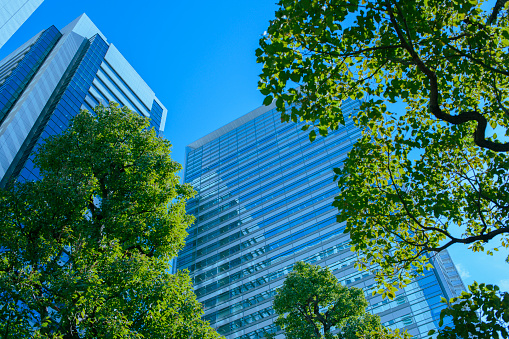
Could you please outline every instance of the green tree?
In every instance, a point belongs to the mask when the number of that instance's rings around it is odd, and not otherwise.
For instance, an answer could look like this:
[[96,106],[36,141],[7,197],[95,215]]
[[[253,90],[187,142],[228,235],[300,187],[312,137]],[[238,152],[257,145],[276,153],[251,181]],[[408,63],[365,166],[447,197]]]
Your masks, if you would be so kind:
[[[353,287],[349,288],[340,284],[337,279],[328,268],[324,268],[298,261],[283,283],[282,287],[278,289],[273,305],[275,311],[278,315],[276,323],[284,332],[287,339],[317,338],[336,338],[340,339],[368,338],[372,339],[391,338],[407,338],[408,334],[397,331],[392,332],[381,325],[379,317],[366,312],[367,302],[361,289]],[[338,333],[332,334],[334,328]]]
[[185,229],[194,219],[185,213],[185,201],[195,193],[190,186],[180,184],[176,173],[182,167],[170,158],[170,143],[156,136],[148,120],[112,102],[109,107],[97,106],[93,112],[82,111],[63,134],[48,138],[38,151],[35,161],[42,177],[39,181],[16,183],[0,193],[0,336],[7,338],[33,337],[38,338],[213,338],[220,337],[200,317],[203,311],[195,296],[187,272],[170,273],[169,261],[184,244]]
[[408,283],[410,279],[430,267],[430,256],[455,244],[469,245],[470,250],[492,252],[484,247],[490,240],[496,249],[509,246],[509,156],[508,130],[509,118],[509,1],[497,0],[491,9],[486,1],[444,0],[281,0],[275,19],[271,21],[256,53],[263,66],[259,87],[267,105],[274,100],[285,121],[306,120],[310,141],[345,123],[341,105],[346,98],[362,99],[361,109],[350,117],[362,133],[341,169],[335,169],[340,191],[333,204],[339,209],[338,222],[346,222],[346,232],[350,233],[353,247],[361,257],[360,268],[373,270],[385,296],[393,297],[395,289]]

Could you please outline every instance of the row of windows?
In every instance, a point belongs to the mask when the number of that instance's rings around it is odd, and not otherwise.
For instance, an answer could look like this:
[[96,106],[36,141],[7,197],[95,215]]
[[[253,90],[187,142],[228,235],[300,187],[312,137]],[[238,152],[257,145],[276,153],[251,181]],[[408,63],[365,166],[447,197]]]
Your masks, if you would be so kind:
[[0,86],[2,85],[19,63],[26,55],[29,51],[32,48],[33,44],[28,46],[24,49],[19,52],[8,60],[7,60],[2,64],[0,66]]
[[[322,153],[324,154],[320,159],[322,164],[327,161],[333,161],[336,157],[340,157],[350,151],[351,145],[349,142],[342,139],[336,139],[328,145],[306,155],[298,157],[297,159],[279,167],[272,171],[250,181],[235,189],[229,191],[226,195],[231,196],[239,194],[260,182],[264,181],[268,178],[272,178],[291,168],[304,163],[309,159],[317,157]],[[296,157],[294,152],[289,152],[270,162],[264,164],[248,174],[243,175],[241,177],[239,168],[239,178],[225,182],[221,182],[221,186],[215,189],[218,190],[222,188],[231,187],[237,184],[237,182],[244,182],[248,179],[256,175],[260,174],[264,171],[272,168],[277,164]],[[289,177],[294,176],[298,173],[304,173],[306,169],[317,165],[320,160],[315,161],[302,167],[298,170],[290,174],[284,174]],[[204,200],[216,192],[211,190],[202,192],[196,199],[200,199]],[[327,153],[337,146],[342,144],[345,146],[335,150],[331,153]],[[257,161],[250,164],[246,169],[250,169],[256,165]],[[333,164],[330,168],[337,166],[341,164]],[[246,198],[245,196],[240,198],[241,201]],[[279,182],[284,181],[283,177]],[[226,199],[222,197],[221,200]]]
[[[219,314],[235,313],[241,309],[241,306],[247,308],[263,301],[273,296],[275,291],[280,286],[275,286],[250,298],[241,301],[228,306],[216,312],[207,315],[209,321],[213,322],[221,320],[223,318]],[[310,263],[314,263],[339,253],[344,252],[350,248],[349,241],[345,241],[339,244],[338,244],[304,259],[303,261]],[[206,300],[203,303],[205,310],[212,308],[222,303],[235,296],[231,292],[226,292],[214,297]],[[276,271],[271,272],[264,278],[272,281],[288,274],[293,268],[294,264],[290,264]],[[248,275],[268,267],[267,263],[261,262],[245,269],[241,271],[243,276],[248,276]],[[331,270],[342,268],[352,264],[357,259],[353,254],[337,262],[337,267],[332,267]]]
[[251,323],[270,316],[274,314],[274,311],[271,306],[243,317],[225,325],[219,327],[217,330],[218,333],[223,335],[230,332],[247,325]]
[[[98,88],[102,94],[107,93],[108,100],[117,102],[122,106],[128,106],[130,107],[139,114],[143,116],[148,113],[148,109],[144,110],[145,106],[130,89],[107,62],[103,61],[98,71],[95,78]],[[153,101],[154,115],[151,114],[151,125],[158,131],[160,126],[160,122],[162,113],[162,108]],[[133,102],[134,99],[137,103]]]
[[[102,63],[102,66],[106,67],[108,71],[109,71],[117,78],[130,94],[137,102],[140,105],[147,111],[151,111],[139,97],[125,81],[111,65],[105,58],[103,65]],[[154,108],[154,103],[153,106]]]
[[280,329],[275,325],[274,324],[270,324],[261,328],[257,328],[256,330],[240,336],[239,339],[263,339],[267,338],[267,335],[273,334],[277,333]]
[[[250,229],[255,230],[279,221],[291,215],[299,212],[336,194],[337,190],[335,188],[297,205],[291,208],[288,208],[277,214],[271,217],[252,225]],[[222,259],[239,251],[244,248],[239,244],[238,244],[213,256],[194,264],[196,268],[212,264]],[[326,210],[333,209],[330,204],[306,214],[311,217],[311,215],[317,216],[321,214]],[[285,225],[278,226],[276,231],[272,232],[279,232],[288,229],[294,225],[294,222],[290,222]],[[195,258],[185,258],[179,259],[179,265],[184,266]],[[247,247],[255,245],[249,241],[242,244],[250,244],[245,246]],[[275,233],[267,233],[267,237],[277,234]],[[247,229],[242,233],[246,234],[250,231]],[[265,246],[269,249],[273,244]],[[300,223],[300,217],[298,222]],[[190,271],[193,271],[190,267]]]
[[[299,180],[289,185],[284,185],[282,188],[272,192],[257,200],[244,207],[246,210],[255,207],[260,204],[266,201],[271,201],[284,194],[291,191],[297,187],[307,183]],[[224,233],[221,228],[217,230],[195,240],[190,239],[182,251],[182,254],[191,249],[213,239],[214,238]],[[314,186],[310,188],[306,188],[306,190],[296,194],[304,194],[305,191],[309,194],[318,189],[327,185],[331,183],[331,179],[329,178],[313,185]],[[192,235],[195,235],[199,232],[203,232],[209,229],[204,226],[201,226],[194,230],[198,231]],[[232,201],[238,202],[238,198]]]
[[115,89],[116,93],[118,93],[117,97],[120,96],[124,99],[121,101],[115,101],[122,104],[124,106],[130,106],[133,110],[137,112],[143,116],[147,116],[149,111],[146,105],[142,103],[136,95],[129,87],[108,62],[105,59],[101,64],[101,66],[97,74],[97,78],[103,77],[106,84],[107,82],[107,86]]
[[[310,189],[306,188],[303,190],[294,194],[287,198],[282,200],[277,203],[262,209],[248,216],[251,221],[285,204],[290,204],[303,196],[310,195],[312,191],[317,191],[331,183],[331,178],[329,178],[315,185]],[[207,244],[207,246],[197,251],[192,255],[193,259],[222,247],[244,235],[248,234],[246,229],[231,234],[230,236],[215,242]],[[208,234],[204,237],[199,238],[195,241],[191,241],[189,246],[185,249],[190,249],[196,246],[198,246],[220,235],[220,230],[215,230],[217,231]],[[314,198],[306,201],[299,205],[302,209],[326,198],[337,192],[335,188]],[[270,237],[292,226],[283,226],[277,228],[277,231],[266,232],[264,238]],[[250,208],[255,207],[254,203],[247,206],[242,209],[243,213]],[[278,190],[274,192],[274,195],[285,193]],[[256,243],[255,239],[251,239],[247,241],[252,244]],[[184,256],[185,251],[182,251],[182,260],[188,256]],[[317,213],[313,212],[310,214],[314,217]],[[297,180],[296,184],[301,184],[301,182]],[[299,220],[308,220],[301,217]],[[287,225],[294,224],[296,222],[292,222]],[[308,219],[312,218],[310,215]]]
[[[190,211],[187,213],[195,215],[215,205],[226,199],[222,198],[216,198],[216,199],[206,202],[208,203],[200,204],[198,208],[193,211]],[[195,205],[198,205],[198,201],[197,199],[193,200],[196,202]],[[188,205],[185,207],[193,207]],[[235,201],[238,201],[238,199],[235,199]]]
[[216,312],[210,314],[204,317],[203,320],[208,321],[212,325],[221,320],[231,315],[233,315],[253,306],[272,298],[276,295],[276,287],[265,291],[256,295],[243,300],[230,306],[228,306]]
[[106,94],[101,91],[96,85],[96,83],[92,83],[88,93],[90,97],[94,98],[94,99],[97,103],[101,103],[105,104],[109,103],[109,100]]
[[[304,243],[277,254],[268,259],[271,265],[286,259],[290,256],[305,250],[322,242],[329,239],[342,234],[344,230],[344,225],[343,227],[339,227],[329,232]],[[230,292],[231,297],[242,294],[271,280],[275,279],[275,275],[269,274],[268,276],[264,276],[256,279],[253,279],[243,285],[233,288]],[[237,261],[239,265],[250,261],[262,255],[265,255],[268,251],[263,247],[258,250],[246,254],[229,262],[231,267],[234,261]],[[228,285],[220,286],[220,281],[215,281],[208,285],[197,289],[195,292],[198,298]],[[232,282],[229,280],[228,284]]]
[[[188,162],[186,166],[186,181],[189,182],[199,177],[200,173],[205,177],[206,177],[205,173],[220,167],[221,169],[218,173],[226,172],[225,171],[234,165],[228,163],[236,158],[239,154],[244,156],[236,160],[238,164],[251,158],[255,155],[270,147],[269,145],[265,145],[264,144],[278,137],[289,130],[295,129],[295,126],[291,126],[282,127],[279,131],[272,133],[266,137],[257,139],[253,138],[253,142],[243,146],[243,148],[238,150],[235,147],[235,152],[231,152],[225,153],[221,152],[216,154],[215,153],[210,155],[210,161],[203,158],[199,162],[195,160],[195,161],[191,166]],[[253,152],[245,155],[244,154],[253,149],[255,145],[257,146]],[[270,145],[274,145],[277,143],[272,143]],[[293,133],[297,133],[296,129]],[[212,161],[216,161],[213,163],[209,163]],[[203,171],[199,170],[203,167]]]
[[[234,199],[225,204],[222,205],[204,214],[199,215],[199,213],[195,211],[188,213],[197,216],[197,221],[200,222],[207,220],[219,214],[224,211],[236,206],[240,203],[238,199]],[[204,207],[206,206],[200,206],[201,207],[199,208]]]
[[130,101],[126,103],[127,99],[122,100],[116,95],[112,92],[112,87],[115,85],[111,82],[107,84],[105,83],[106,79],[101,79],[100,75],[99,77],[100,72],[98,72],[98,76],[94,78],[94,84],[97,90],[103,95],[105,99],[107,98],[110,100],[104,100],[107,102],[112,101],[116,102],[120,104],[120,106],[126,106],[130,103],[130,106],[134,108],[130,102]]

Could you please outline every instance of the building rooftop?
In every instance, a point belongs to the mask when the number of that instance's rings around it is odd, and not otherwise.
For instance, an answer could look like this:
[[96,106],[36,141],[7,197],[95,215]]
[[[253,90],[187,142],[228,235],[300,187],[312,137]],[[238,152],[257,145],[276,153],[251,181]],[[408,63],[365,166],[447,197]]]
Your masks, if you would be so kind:
[[275,108],[275,101],[268,106],[262,106],[257,108],[233,121],[225,125],[210,133],[190,144],[187,147],[191,149],[196,149],[213,140],[231,131],[271,110]]

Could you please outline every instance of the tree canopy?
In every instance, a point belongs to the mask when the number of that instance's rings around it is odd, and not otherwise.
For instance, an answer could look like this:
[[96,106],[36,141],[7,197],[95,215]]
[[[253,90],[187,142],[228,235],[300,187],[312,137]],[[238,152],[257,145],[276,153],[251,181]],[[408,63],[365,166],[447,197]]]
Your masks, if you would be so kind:
[[411,277],[429,267],[429,256],[454,244],[466,244],[474,251],[484,251],[486,242],[496,239],[495,247],[509,247],[509,174],[508,142],[509,104],[509,28],[508,1],[498,0],[491,9],[485,1],[393,0],[281,0],[276,15],[261,40],[257,55],[263,66],[259,88],[266,97],[266,104],[274,100],[285,121],[307,120],[311,139],[337,129],[344,120],[341,104],[347,98],[362,99],[361,109],[349,117],[363,133],[340,169],[335,169],[340,191],[333,204],[339,209],[338,221],[345,222],[354,248],[360,255],[362,267],[376,270],[378,282],[385,284],[387,295],[393,296],[394,286],[404,286]]
[[195,193],[188,185],[179,184],[178,172],[181,166],[170,158],[170,142],[156,136],[146,119],[111,102],[109,107],[97,106],[93,112],[81,111],[63,134],[50,137],[40,148],[35,158],[41,177],[38,181],[17,183],[0,192],[0,313],[0,333],[3,338],[80,338],[91,337],[114,338],[213,338],[220,337],[200,317],[203,312],[193,292],[191,280],[184,271],[172,275],[169,262],[183,246],[187,227],[194,219],[185,213],[185,201]]
[[366,312],[367,302],[362,290],[354,287],[350,288],[341,285],[329,269],[298,261],[283,283],[282,287],[278,289],[273,305],[275,311],[278,315],[276,323],[284,332],[287,339],[318,338],[335,338],[340,339],[369,338],[373,339],[392,338],[407,338],[407,333],[393,332],[382,326],[379,317]]

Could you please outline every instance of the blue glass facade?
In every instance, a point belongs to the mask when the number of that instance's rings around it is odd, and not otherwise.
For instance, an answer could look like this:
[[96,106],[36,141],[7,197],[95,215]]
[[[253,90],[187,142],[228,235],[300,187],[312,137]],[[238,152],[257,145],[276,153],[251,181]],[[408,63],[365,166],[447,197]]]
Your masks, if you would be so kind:
[[33,154],[44,139],[52,135],[59,134],[68,127],[70,121],[80,110],[84,103],[86,95],[92,83],[94,76],[98,69],[108,49],[108,45],[101,37],[96,34],[85,46],[84,53],[77,58],[81,61],[71,71],[70,80],[63,88],[63,92],[51,114],[45,122],[41,124],[39,136],[32,139],[35,147],[29,147],[28,151],[26,154],[27,160],[20,162],[20,171],[19,175],[22,180],[36,180],[38,177],[38,169],[34,167],[33,160]]
[[35,74],[57,42],[62,35],[53,25],[41,34],[35,42],[17,61],[14,65],[6,65],[5,69],[0,70],[0,84],[0,125],[5,118],[8,112],[12,107]]
[[[114,46],[108,43],[105,37],[84,14],[60,31],[52,27],[19,48],[0,63],[0,103],[0,186],[4,186],[13,180],[36,180],[39,174],[32,161],[34,153],[46,137],[60,133],[67,128],[70,120],[82,109],[92,110],[99,103],[106,105],[111,101],[117,102],[122,106],[126,106],[142,115],[151,119],[151,125],[159,136],[163,132],[167,111],[158,100],[154,93]],[[20,101],[21,93],[24,100]],[[28,50],[26,44],[31,46]]]
[[[228,338],[263,338],[266,332],[273,332],[275,316],[271,306],[276,291],[295,262],[301,260],[329,267],[343,284],[363,288],[370,303],[370,311],[381,315],[383,324],[396,328],[407,328],[410,333],[419,337],[436,327],[441,307],[440,297],[451,297],[441,285],[438,272],[430,271],[399,292],[394,301],[382,300],[380,296],[370,296],[376,285],[372,276],[353,267],[356,257],[350,250],[348,235],[343,233],[344,225],[336,223],[336,210],[330,205],[338,190],[332,169],[340,166],[360,133],[349,119],[343,127],[324,138],[319,138],[310,144],[307,133],[301,130],[302,124],[281,124],[279,113],[274,109],[261,108],[190,145],[188,149],[185,173],[185,182],[192,184],[199,194],[188,203],[188,212],[196,216],[196,223],[190,228],[186,244],[177,260],[177,269],[189,269],[194,282],[196,294],[206,309],[204,318]],[[356,112],[360,104],[355,101],[346,101],[343,106],[344,111]]]

